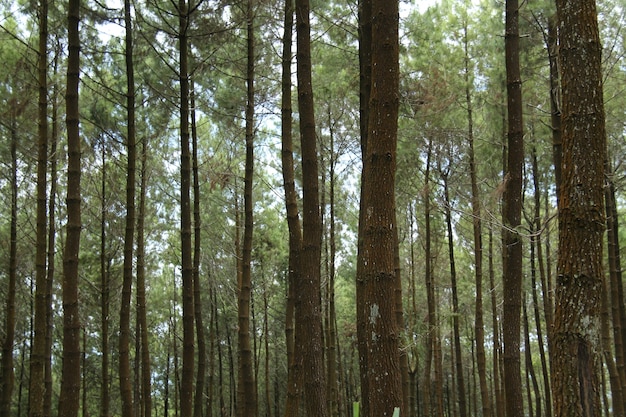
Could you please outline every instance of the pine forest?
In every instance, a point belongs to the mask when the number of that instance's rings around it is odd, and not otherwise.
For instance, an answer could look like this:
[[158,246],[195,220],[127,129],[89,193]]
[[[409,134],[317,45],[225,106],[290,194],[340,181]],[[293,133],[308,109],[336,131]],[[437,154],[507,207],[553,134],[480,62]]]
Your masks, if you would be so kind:
[[620,0],[0,0],[0,417],[626,417],[626,308],[620,257],[626,245],[626,119],[626,3]]

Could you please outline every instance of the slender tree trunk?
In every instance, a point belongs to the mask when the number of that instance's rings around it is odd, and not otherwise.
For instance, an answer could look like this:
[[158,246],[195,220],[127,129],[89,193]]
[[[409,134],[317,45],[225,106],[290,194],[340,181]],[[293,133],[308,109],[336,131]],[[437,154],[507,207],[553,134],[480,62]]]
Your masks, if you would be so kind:
[[150,348],[148,334],[146,297],[145,290],[145,237],[146,199],[148,175],[147,170],[147,165],[148,155],[146,137],[141,142],[141,159],[139,202],[137,217],[137,243],[136,254],[137,262],[136,266],[137,270],[137,319],[139,323],[141,347],[141,385],[142,399],[144,406],[144,417],[151,417],[152,411],[152,396]]
[[194,341],[194,296],[192,252],[191,209],[190,191],[191,187],[191,163],[189,121],[189,81],[188,58],[188,39],[187,30],[189,26],[189,12],[187,0],[179,0],[178,4],[179,24],[179,72],[180,94],[180,121],[181,165],[180,172],[181,184],[180,194],[181,216],[181,239],[182,283],[183,336],[182,377],[180,395],[180,412],[182,417],[191,417],[193,413],[194,373],[195,350]]
[[560,194],[562,164],[561,115],[560,90],[559,77],[558,50],[556,16],[554,15],[549,18],[548,27],[548,34],[546,44],[548,53],[550,73],[550,93],[552,136],[553,158],[554,165],[555,182],[557,202]]
[[[48,212],[49,224],[48,232],[47,255],[46,303],[46,323],[47,329],[46,333],[45,362],[45,390],[43,408],[43,417],[51,417],[52,399],[52,386],[53,382],[52,367],[52,340],[53,326],[52,295],[55,272],[56,224],[55,218],[57,187],[57,146],[59,129],[58,124],[58,87],[55,82],[52,95],[52,126],[50,150],[50,192]],[[57,75],[58,65],[58,54],[54,58],[53,71]]]
[[[367,167],[367,148],[369,132],[368,126],[369,118],[369,103],[371,91],[371,78],[372,64],[371,60],[372,46],[372,0],[359,0],[359,72],[360,76],[359,85],[360,143],[361,147],[362,167],[363,173]],[[368,317],[364,302],[360,304],[359,300],[364,300],[364,290],[365,282],[357,272],[356,281],[357,316],[357,337],[360,375],[366,375],[368,371],[365,325]],[[366,178],[362,176],[361,180],[358,234],[358,254],[363,252],[363,229],[365,221],[364,196]],[[360,381],[361,415],[365,417],[370,417],[368,398],[369,398],[369,382],[367,378],[361,377]],[[364,266],[358,264],[364,259],[357,255],[357,271],[362,270]]]
[[295,341],[294,330],[294,322],[295,310],[300,305],[297,301],[299,296],[295,290],[301,278],[300,263],[300,255],[302,244],[302,233],[298,210],[297,193],[295,189],[295,179],[293,155],[292,122],[292,97],[291,90],[292,86],[291,77],[293,22],[294,7],[293,0],[285,0],[283,47],[282,55],[281,130],[282,149],[281,154],[283,182],[286,206],[286,214],[289,233],[289,256],[288,295],[285,330],[287,350],[288,367],[287,395],[285,409],[285,417],[294,417],[298,415],[302,386],[302,366],[301,355],[294,352]]
[[109,323],[110,301],[109,261],[107,263],[106,244],[107,206],[106,197],[106,176],[105,146],[103,141],[102,148],[102,169],[101,196],[100,240],[100,322],[102,358],[101,360],[100,403],[100,417],[109,417],[110,407],[109,378],[110,367],[109,364]]
[[196,120],[195,87],[192,79],[190,86],[191,122],[192,152],[193,190],[193,214],[194,218],[193,223],[194,228],[193,267],[194,303],[195,324],[198,352],[198,364],[196,372],[196,380],[194,404],[194,417],[203,417],[203,412],[204,394],[206,375],[206,348],[202,310],[202,303],[201,296],[202,292],[200,276],[201,236],[200,191],[198,164],[198,140]]
[[[11,161],[11,207],[9,263],[7,296],[6,301],[5,332],[2,348],[2,360],[0,367],[2,380],[0,382],[0,416],[9,417],[11,413],[12,395],[15,375],[14,371],[13,356],[15,334],[16,314],[15,308],[17,273],[17,224],[18,172],[17,149],[18,140],[16,122],[16,109],[11,116],[11,141],[10,145]],[[44,244],[43,253],[44,262],[43,271],[43,288],[39,290],[44,293],[41,301],[45,303],[45,200],[44,203],[44,221],[43,240]],[[45,331],[45,309],[44,307],[43,327]],[[37,241],[39,244],[39,230],[37,231]],[[41,337],[45,344],[45,332]],[[40,378],[43,384],[43,371]],[[45,199],[45,182],[44,184],[44,201]],[[39,255],[39,246],[36,253]],[[43,362],[41,368],[43,369]]]
[[518,229],[521,223],[521,214],[522,166],[524,158],[522,108],[522,96],[519,57],[519,7],[518,0],[506,0],[505,50],[506,56],[508,126],[508,143],[507,164],[503,202],[503,224],[504,278],[503,282],[504,300],[503,334],[504,350],[504,383],[506,402],[507,417],[521,417],[523,413],[522,386],[520,360],[520,329],[522,266],[522,243]]
[[254,417],[257,413],[257,398],[254,365],[254,353],[251,346],[250,333],[251,273],[253,228],[253,205],[252,197],[254,165],[254,108],[255,104],[254,77],[255,70],[254,61],[254,13],[252,0],[247,1],[247,94],[245,138],[246,151],[244,189],[244,229],[242,259],[242,272],[239,290],[238,309],[239,324],[238,329],[239,366],[237,391],[238,395],[238,416],[243,417]]
[[127,119],[127,136],[126,140],[127,156],[126,205],[122,296],[120,307],[119,355],[119,369],[120,393],[122,404],[122,417],[133,417],[135,413],[131,379],[130,356],[130,314],[133,276],[135,217],[136,138],[135,119],[135,93],[133,55],[133,39],[130,0],[125,0],[124,5],[126,35],[125,40],[125,54],[127,86],[126,95]]
[[[47,182],[48,138],[48,84],[47,80],[48,62],[48,0],[40,0],[39,7],[38,81],[38,134],[37,179],[36,248],[35,262],[36,266],[35,285],[35,302],[34,335],[30,364],[29,416],[34,417],[44,416],[44,399],[46,395],[45,378],[46,345],[47,327],[47,317],[46,292],[47,288],[46,263]],[[12,392],[13,377],[5,367],[11,365],[12,374],[12,349],[14,329],[8,327],[11,316],[7,314],[7,336],[5,340],[5,350],[11,343],[11,362],[7,362],[9,358],[4,358],[2,378],[3,384],[2,395],[2,406],[0,406],[0,415],[8,417],[10,410],[10,399]],[[6,301],[11,302],[12,295],[10,290]],[[9,403],[5,403],[8,397]],[[11,309],[7,308],[8,314]]]
[[307,375],[303,387],[306,393],[305,402],[308,416],[328,417],[326,397],[326,377],[323,364],[323,341],[320,293],[321,273],[320,269],[322,228],[319,203],[318,164],[312,79],[311,47],[310,42],[309,0],[296,0],[297,59],[298,103],[301,139],[303,190],[303,235],[301,257],[302,275],[297,291],[302,294],[299,307],[296,311],[296,333],[301,333],[300,343],[295,350],[301,352],[303,360],[303,372]]
[[501,349],[497,301],[497,293],[495,283],[495,277],[493,247],[493,231],[491,226],[488,231],[488,262],[489,280],[491,299],[491,304],[493,340],[492,369],[495,404],[495,415],[498,417],[504,417],[505,408],[500,375],[500,368]]
[[431,417],[431,397],[432,381],[431,377],[434,348],[434,325],[435,321],[434,294],[432,279],[431,220],[430,197],[430,174],[432,150],[432,140],[428,140],[426,166],[424,177],[425,178],[424,193],[424,213],[425,265],[424,269],[428,316],[427,321],[428,327],[425,339],[426,345],[423,391],[423,407],[425,416]]
[[456,267],[454,252],[454,238],[452,228],[451,203],[449,193],[448,172],[442,173],[442,177],[444,189],[445,213],[445,219],[447,227],[449,260],[450,262],[450,272],[453,310],[453,336],[454,368],[453,373],[456,378],[456,392],[458,397],[459,413],[461,417],[467,417],[465,384],[464,379],[462,355],[460,337],[459,314],[460,316],[459,308]]
[[601,382],[600,303],[603,284],[602,241],[606,222],[604,210],[604,164],[606,157],[606,135],[602,87],[601,50],[595,0],[557,0],[559,38],[559,61],[561,74],[563,146],[562,181],[559,198],[559,220],[560,230],[553,334],[552,379],[555,417],[571,417],[599,415],[603,412],[599,387]]
[[78,288],[79,256],[81,228],[81,150],[79,124],[79,80],[80,60],[79,56],[80,48],[79,26],[80,14],[80,0],[68,0],[68,56],[66,98],[66,116],[68,165],[67,172],[67,226],[65,248],[63,258],[63,281],[62,288],[63,310],[63,357],[61,387],[59,402],[59,417],[77,417],[80,403],[80,330]]

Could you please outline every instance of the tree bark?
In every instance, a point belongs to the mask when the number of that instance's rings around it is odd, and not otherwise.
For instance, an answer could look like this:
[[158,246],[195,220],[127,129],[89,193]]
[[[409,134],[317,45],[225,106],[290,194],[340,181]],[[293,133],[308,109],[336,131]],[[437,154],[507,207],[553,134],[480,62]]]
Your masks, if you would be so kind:
[[253,198],[252,194],[254,167],[254,107],[255,103],[254,78],[255,73],[254,56],[254,13],[252,0],[247,0],[247,71],[246,75],[247,87],[247,100],[245,118],[245,144],[246,150],[244,188],[244,232],[242,249],[242,270],[238,302],[238,344],[239,354],[238,385],[237,389],[238,397],[238,416],[243,417],[254,417],[257,413],[257,398],[254,365],[254,354],[251,346],[250,331],[251,275],[253,229],[254,225],[253,216]]
[[120,307],[119,356],[119,367],[120,393],[122,404],[122,417],[133,417],[134,413],[130,363],[130,314],[133,276],[135,217],[135,193],[136,161],[135,94],[133,56],[133,39],[130,0],[125,0],[124,5],[125,27],[125,56],[127,85],[126,98],[127,122],[127,136],[126,140],[127,156],[126,205],[123,272],[122,297]]
[[606,134],[602,87],[601,50],[595,0],[557,0],[557,9],[559,36],[559,62],[561,75],[563,146],[562,179],[559,198],[559,245],[553,334],[552,384],[555,417],[571,417],[599,415],[603,412],[599,387],[601,383],[600,301],[603,283],[603,235],[606,225],[603,190],[604,182],[604,164],[606,156]]
[[522,266],[522,243],[518,228],[521,224],[522,192],[522,167],[524,159],[521,80],[519,58],[519,0],[506,0],[505,45],[507,84],[508,138],[507,162],[503,200],[503,221],[504,225],[503,236],[504,240],[503,244],[504,276],[503,282],[504,300],[503,332],[504,352],[504,383],[506,402],[507,417],[521,417],[523,413],[522,386],[520,360],[520,329]]
[[321,277],[320,265],[321,261],[321,241],[322,233],[319,200],[317,144],[312,83],[311,42],[310,35],[309,0],[296,0],[297,59],[298,105],[300,120],[303,190],[303,235],[301,257],[302,275],[298,290],[302,295],[300,302],[300,309],[296,309],[296,333],[301,332],[300,345],[296,346],[303,356],[303,372],[307,375],[304,384],[306,410],[309,416],[328,417],[326,397],[326,379],[323,362],[323,343],[320,293]]
[[372,0],[371,84],[366,152],[363,167],[363,208],[365,212],[360,230],[363,239],[362,250],[358,255],[363,259],[357,265],[357,277],[363,282],[362,300],[358,300],[366,320],[362,336],[366,336],[364,342],[367,352],[367,372],[361,376],[369,389],[368,396],[362,399],[368,402],[367,410],[371,416],[391,415],[396,407],[403,408],[402,385],[400,366],[400,331],[396,317],[396,290],[399,286],[395,260],[395,248],[398,242],[395,206],[395,182],[399,95],[399,74],[398,1]]
[[80,0],[68,0],[68,53],[66,99],[67,156],[67,218],[65,250],[63,256],[63,281],[62,285],[63,313],[63,357],[61,387],[59,401],[59,417],[77,417],[80,403],[80,381],[81,377],[80,330],[78,289],[79,255],[81,228],[81,149],[79,125],[79,92],[80,46],[79,28],[80,14]]
[[[41,0],[39,6],[38,79],[38,131],[37,188],[36,241],[36,249],[35,262],[36,266],[35,287],[35,301],[34,336],[30,364],[29,417],[42,417],[44,412],[44,401],[46,392],[45,381],[46,348],[47,326],[47,302],[46,249],[47,237],[46,232],[47,214],[46,210],[48,143],[48,84],[47,80],[48,60],[48,0]],[[5,406],[6,394],[11,395],[13,378],[4,372],[4,367],[2,378],[4,385],[2,392],[2,407],[0,407],[0,415],[8,416],[10,409],[10,403]],[[12,335],[13,331],[7,325],[7,337],[4,342],[13,344]],[[6,362],[2,367],[10,365]],[[10,293],[7,301],[11,300]],[[7,320],[11,317],[7,313]]]

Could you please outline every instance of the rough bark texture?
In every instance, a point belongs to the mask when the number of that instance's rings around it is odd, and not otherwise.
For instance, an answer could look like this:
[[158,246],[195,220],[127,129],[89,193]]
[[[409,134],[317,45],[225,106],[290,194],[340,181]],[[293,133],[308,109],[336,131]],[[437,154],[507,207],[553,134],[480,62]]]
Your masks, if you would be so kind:
[[252,194],[254,167],[254,84],[254,25],[252,0],[247,1],[247,71],[246,75],[247,85],[247,96],[245,128],[245,144],[246,150],[244,188],[244,231],[242,253],[242,272],[239,290],[238,307],[238,336],[239,362],[237,395],[238,393],[238,416],[243,417],[251,417],[256,415],[257,402],[254,363],[254,354],[251,344],[250,335],[251,329],[250,325],[251,279],[252,246],[253,234],[253,198]]
[[364,343],[367,348],[367,370],[360,378],[367,381],[370,393],[362,399],[368,402],[368,409],[371,416],[392,416],[395,407],[402,407],[402,387],[400,367],[399,335],[400,331],[396,317],[395,291],[398,287],[395,266],[395,246],[397,242],[397,233],[395,207],[395,181],[399,94],[398,33],[398,1],[372,0],[372,85],[369,103],[368,138],[363,174],[363,196],[364,222],[360,231],[363,235],[361,270],[363,306],[365,317]]
[[507,84],[508,136],[505,188],[503,199],[503,243],[504,273],[503,286],[504,298],[503,333],[504,353],[503,357],[504,373],[504,382],[507,417],[521,417],[523,413],[522,386],[520,366],[520,329],[522,266],[522,244],[518,229],[521,222],[522,165],[524,161],[521,81],[519,59],[519,4],[517,0],[506,0],[505,45]]
[[296,346],[296,351],[301,351],[303,358],[303,371],[306,376],[304,386],[306,410],[309,416],[328,417],[326,397],[326,378],[324,370],[321,303],[320,296],[320,282],[321,240],[322,232],[319,200],[317,144],[311,70],[309,4],[309,0],[296,0],[297,59],[298,105],[300,116],[300,129],[301,139],[303,191],[303,235],[301,257],[302,274],[298,289],[302,296],[299,307],[296,311],[296,333],[301,332],[300,344]]
[[602,88],[601,55],[595,0],[557,0],[559,38],[559,61],[561,74],[563,146],[562,177],[559,199],[559,221],[560,229],[554,316],[552,362],[552,381],[555,417],[597,416],[602,413],[600,390],[601,382],[600,304],[603,281],[603,234],[606,226],[603,193],[606,138]]
[[81,356],[80,351],[80,328],[78,291],[79,253],[81,229],[81,150],[79,124],[79,85],[80,51],[79,25],[80,15],[80,0],[68,0],[68,54],[66,102],[67,156],[67,194],[66,198],[67,212],[66,240],[63,258],[63,281],[62,286],[63,308],[63,358],[61,388],[59,400],[59,417],[77,417],[80,403]]

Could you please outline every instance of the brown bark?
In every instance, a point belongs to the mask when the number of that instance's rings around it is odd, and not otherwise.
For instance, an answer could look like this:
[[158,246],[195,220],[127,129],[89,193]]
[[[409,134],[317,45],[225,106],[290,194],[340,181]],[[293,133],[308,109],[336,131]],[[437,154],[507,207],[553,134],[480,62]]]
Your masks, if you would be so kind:
[[434,339],[435,311],[434,294],[432,278],[431,221],[430,196],[430,175],[432,148],[432,140],[429,140],[427,150],[424,192],[424,211],[425,267],[424,267],[428,317],[427,318],[428,330],[425,338],[426,344],[423,390],[423,404],[424,414],[429,417],[432,413],[431,408],[431,396],[432,382],[431,377],[434,348]]
[[187,0],[179,0],[178,4],[179,24],[179,73],[180,95],[180,134],[181,156],[180,181],[181,237],[182,280],[183,340],[182,369],[182,379],[180,387],[180,417],[191,417],[193,413],[194,375],[195,348],[194,343],[195,336],[194,317],[193,265],[192,260],[191,201],[190,195],[191,183],[191,164],[189,118],[189,81],[188,58],[188,39],[189,13]]
[[[17,263],[17,224],[18,172],[17,149],[18,140],[16,122],[16,111],[14,110],[11,116],[11,141],[10,145],[11,161],[11,208],[9,261],[8,282],[6,300],[5,333],[2,345],[2,360],[0,364],[0,375],[2,379],[0,383],[0,416],[7,417],[11,415],[12,394],[15,376],[13,358],[16,318],[16,301]],[[45,285],[45,205],[44,201],[44,223],[43,238],[44,246],[43,250],[44,262],[43,280]],[[45,305],[44,307],[43,329],[45,330]],[[40,384],[43,385],[43,373],[42,371]],[[45,344],[45,332],[41,337]],[[45,184],[44,185],[44,200],[45,200]],[[44,294],[46,289],[40,289]],[[37,242],[39,243],[39,229]],[[45,302],[45,297],[40,301]],[[43,362],[41,366],[43,372]]]
[[320,287],[321,240],[322,232],[319,202],[318,164],[312,79],[311,47],[310,40],[309,0],[296,0],[297,62],[298,96],[298,106],[300,117],[300,126],[302,161],[303,193],[303,235],[301,256],[302,276],[297,290],[302,294],[299,309],[296,309],[296,332],[301,334],[300,344],[296,346],[296,350],[301,352],[303,360],[303,372],[307,375],[304,384],[306,410],[309,416],[328,417],[326,397],[326,378],[323,362],[323,344]]
[[[35,300],[34,337],[30,360],[29,416],[34,417],[44,416],[44,400],[46,391],[45,379],[47,321],[47,303],[46,249],[47,204],[46,200],[47,188],[48,116],[47,106],[48,84],[47,80],[48,52],[47,44],[48,38],[48,0],[41,0],[39,6],[39,12],[38,75],[38,144],[37,167],[37,203],[36,226],[36,249],[35,262],[36,266],[35,287]],[[0,407],[0,415],[10,411],[10,404],[5,404],[7,393],[9,401],[12,388],[12,376],[4,374],[4,368],[2,378],[5,385],[2,391],[2,407]],[[7,326],[7,336],[5,343],[13,343],[11,329]],[[6,362],[2,367],[10,365]],[[7,301],[11,300],[10,293]],[[11,317],[7,313],[7,320]]]
[[395,206],[395,182],[399,95],[398,1],[372,0],[372,29],[371,60],[372,68],[366,153],[364,158],[362,199],[365,212],[360,230],[363,239],[361,256],[363,260],[357,263],[357,276],[363,283],[362,300],[357,301],[366,315],[364,344],[367,349],[367,372],[361,376],[369,388],[368,396],[362,399],[368,402],[367,408],[371,416],[391,415],[396,407],[403,408],[402,383],[400,365],[400,331],[396,314],[396,291],[399,286],[395,260],[395,248],[398,242]]
[[289,235],[289,256],[288,295],[285,330],[287,348],[288,370],[287,393],[285,412],[285,417],[296,417],[298,413],[302,387],[302,367],[301,356],[295,354],[294,349],[295,344],[294,323],[295,310],[300,305],[297,301],[298,295],[295,290],[300,280],[300,253],[302,245],[302,233],[298,210],[297,193],[295,187],[294,163],[293,159],[291,74],[292,52],[292,40],[294,5],[292,0],[285,0],[284,30],[282,58],[281,136],[282,146],[281,154],[283,183],[285,195],[286,213]]
[[[367,155],[369,111],[369,104],[371,89],[371,77],[372,65],[371,61],[372,43],[372,0],[359,0],[358,12],[359,46],[359,111],[360,139],[362,163],[362,170],[367,169]],[[364,303],[358,302],[364,299],[364,281],[359,272],[364,266],[360,263],[364,260],[362,256],[357,255],[356,295],[357,303],[357,333],[358,359],[360,375],[366,375],[368,371],[365,325],[367,321],[367,313]],[[363,175],[361,179],[358,236],[357,248],[359,254],[363,252],[363,229],[365,220],[364,197],[365,183],[366,179]],[[369,383],[367,378],[361,376],[360,380],[361,416],[370,417],[368,399],[369,397]]]
[[519,0],[506,0],[505,45],[507,84],[508,136],[507,164],[503,200],[503,243],[504,277],[503,282],[504,304],[503,316],[504,368],[504,385],[506,400],[507,417],[521,417],[523,413],[522,386],[520,360],[520,329],[522,266],[522,243],[518,228],[521,224],[522,192],[522,166],[524,158],[522,108],[522,97],[519,55]]
[[247,87],[247,96],[245,128],[245,144],[246,150],[244,188],[244,233],[242,245],[242,269],[238,302],[238,346],[239,362],[237,391],[238,399],[238,416],[243,417],[254,417],[257,413],[257,398],[254,367],[254,353],[251,345],[250,334],[251,330],[250,323],[252,245],[253,237],[253,206],[252,195],[254,164],[254,70],[254,25],[252,1],[248,0],[247,5],[247,71],[246,75]]
[[80,381],[81,377],[80,332],[78,288],[79,255],[81,228],[81,150],[79,124],[79,99],[80,39],[79,34],[80,0],[68,0],[68,51],[66,98],[67,159],[67,194],[66,198],[67,212],[66,240],[63,258],[63,279],[62,288],[63,310],[63,358],[61,386],[58,417],[77,417],[80,403]]
[[488,236],[488,261],[489,281],[491,297],[492,328],[493,334],[493,350],[492,359],[495,411],[496,417],[503,417],[505,412],[505,406],[504,395],[502,387],[501,370],[501,349],[497,300],[497,295],[495,283],[495,274],[493,258],[493,230],[489,227]]
[[124,6],[126,31],[125,42],[125,53],[127,85],[126,97],[127,123],[127,135],[126,142],[127,154],[126,207],[123,272],[122,295],[120,307],[119,354],[119,378],[123,417],[133,417],[135,413],[132,389],[130,362],[130,316],[133,275],[135,218],[135,187],[136,167],[135,112],[135,94],[133,56],[133,39],[131,19],[131,9],[130,0],[125,0]]
[[557,0],[559,38],[559,62],[561,73],[563,162],[558,214],[560,229],[554,316],[552,362],[552,383],[555,417],[572,417],[598,415],[602,413],[601,397],[599,387],[601,383],[600,302],[603,283],[603,235],[606,225],[603,190],[604,182],[604,164],[606,156],[606,136],[602,87],[601,52],[595,0]]

